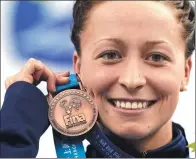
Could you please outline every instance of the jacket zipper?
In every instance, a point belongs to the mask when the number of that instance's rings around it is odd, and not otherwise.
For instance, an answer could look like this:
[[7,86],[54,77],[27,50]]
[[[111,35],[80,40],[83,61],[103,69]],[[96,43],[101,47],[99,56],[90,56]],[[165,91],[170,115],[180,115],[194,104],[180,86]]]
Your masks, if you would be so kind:
[[143,159],[144,158],[145,158],[147,154],[147,152],[142,152],[141,154]]

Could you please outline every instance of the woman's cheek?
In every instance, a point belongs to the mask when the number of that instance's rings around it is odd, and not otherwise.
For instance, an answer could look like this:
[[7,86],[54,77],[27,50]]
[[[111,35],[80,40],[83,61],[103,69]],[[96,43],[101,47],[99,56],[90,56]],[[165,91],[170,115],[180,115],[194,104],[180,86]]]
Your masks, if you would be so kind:
[[152,78],[148,80],[151,81],[151,87],[156,91],[154,92],[160,96],[161,102],[160,107],[157,109],[159,110],[157,116],[158,119],[159,117],[161,121],[165,121],[165,119],[170,118],[173,114],[176,108],[178,101],[180,89],[181,81],[181,74],[176,70],[169,70],[171,71],[166,70],[162,70],[161,73],[161,74],[157,72],[153,72],[151,77]]
[[160,69],[157,70],[151,71],[151,75],[147,77],[149,78],[147,79],[152,88],[153,89],[158,93],[161,95],[166,96],[172,95],[178,93],[179,93],[182,79],[182,77],[181,73],[176,70]]
[[96,96],[105,93],[115,81],[117,78],[117,74],[114,73],[114,68],[111,67],[99,66],[94,65],[96,64],[89,66],[89,63],[88,65],[81,67],[81,79],[83,83],[83,84],[86,88],[92,95],[93,92],[93,96]]

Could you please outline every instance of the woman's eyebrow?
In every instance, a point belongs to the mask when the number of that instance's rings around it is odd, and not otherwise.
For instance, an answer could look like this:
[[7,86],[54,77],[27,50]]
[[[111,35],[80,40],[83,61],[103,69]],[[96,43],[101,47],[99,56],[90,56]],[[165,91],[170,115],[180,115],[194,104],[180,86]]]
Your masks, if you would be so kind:
[[[169,43],[163,40],[153,40],[151,41],[146,41],[145,44],[147,46],[157,45],[162,43],[169,44]],[[93,43],[96,44],[102,41],[106,41],[104,40],[109,41],[110,41],[120,44],[118,43],[123,43],[120,39],[114,38],[104,38],[99,40]]]
[[173,53],[172,45],[168,42],[163,40],[150,40],[152,41],[148,40],[150,41],[146,41],[143,46],[142,49],[143,50],[149,49],[156,45],[163,44],[165,44],[169,47],[166,47],[172,55]]
[[99,40],[93,43],[96,44],[102,41],[109,41],[113,42],[117,44],[124,44],[122,41],[116,38],[104,38]]
[[169,43],[163,40],[155,40],[151,41],[147,41],[145,42],[145,46],[151,46],[165,43],[166,44],[171,45]]

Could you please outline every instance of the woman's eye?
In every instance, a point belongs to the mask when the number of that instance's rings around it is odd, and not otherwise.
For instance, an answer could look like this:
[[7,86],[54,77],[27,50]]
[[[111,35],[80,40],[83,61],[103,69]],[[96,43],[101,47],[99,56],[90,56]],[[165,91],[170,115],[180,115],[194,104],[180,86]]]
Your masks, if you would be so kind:
[[160,54],[153,54],[147,58],[147,60],[155,62],[159,62],[159,63],[169,60],[167,58]]
[[108,51],[103,53],[99,56],[105,60],[117,60],[122,58],[118,52],[112,51]]

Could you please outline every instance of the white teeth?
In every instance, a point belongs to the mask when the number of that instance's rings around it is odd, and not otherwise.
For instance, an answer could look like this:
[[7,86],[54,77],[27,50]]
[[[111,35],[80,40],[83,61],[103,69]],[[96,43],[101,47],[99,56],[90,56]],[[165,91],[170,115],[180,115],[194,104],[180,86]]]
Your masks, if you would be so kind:
[[116,104],[117,107],[121,107],[119,106],[121,105],[119,101],[117,101]]
[[132,105],[132,109],[137,109],[137,105],[139,105],[135,102],[133,102]]
[[126,106],[124,102],[121,102],[121,106],[122,108],[126,108]]
[[143,108],[146,108],[147,106],[147,102],[143,102]]
[[138,109],[147,108],[149,104],[149,102],[128,102],[120,101],[116,100],[115,102],[114,100],[114,103],[117,108],[132,109]]
[[131,108],[131,103],[130,102],[126,102],[126,108],[130,108],[129,109]]
[[139,101],[138,108],[142,108],[142,103],[140,102]]

